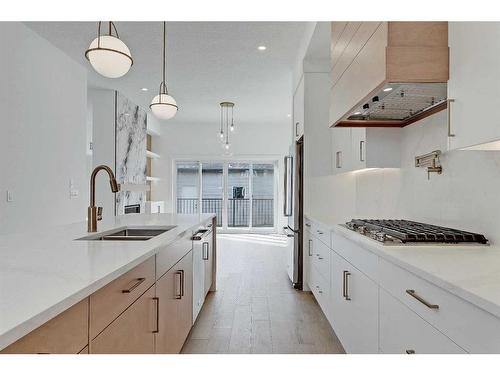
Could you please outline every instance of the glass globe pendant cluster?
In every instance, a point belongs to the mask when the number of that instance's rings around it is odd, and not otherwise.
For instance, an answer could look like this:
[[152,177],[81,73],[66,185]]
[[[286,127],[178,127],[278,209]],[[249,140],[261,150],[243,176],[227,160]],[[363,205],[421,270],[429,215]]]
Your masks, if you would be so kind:
[[234,132],[235,128],[234,123],[234,103],[225,101],[220,103],[221,118],[220,125],[219,137],[221,142],[226,150],[229,150],[230,146],[229,139],[229,134]]

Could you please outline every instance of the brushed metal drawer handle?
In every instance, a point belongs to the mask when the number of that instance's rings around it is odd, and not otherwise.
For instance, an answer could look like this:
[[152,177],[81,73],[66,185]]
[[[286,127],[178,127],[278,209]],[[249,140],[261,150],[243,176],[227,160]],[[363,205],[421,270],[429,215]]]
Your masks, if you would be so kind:
[[134,290],[147,279],[145,278],[137,278],[136,281],[136,283],[131,286],[131,287],[127,289],[123,289],[122,292],[123,293],[130,293]]
[[325,233],[319,230],[317,230],[317,233],[321,235],[322,235],[324,234]]
[[308,248],[309,252],[308,250],[308,255],[311,256],[313,255],[312,250],[312,244],[313,240],[311,239],[309,239],[308,244],[309,244]]
[[343,296],[346,301],[350,301],[351,299],[349,295],[349,288],[348,277],[352,274],[348,271],[346,269],[343,273],[344,281]]
[[209,243],[207,242],[203,242],[203,252],[202,256],[203,260],[209,260]]
[[415,350],[411,349],[407,349],[406,352],[406,354],[415,354]]
[[[183,271],[181,270],[174,272],[174,277],[177,276],[179,276],[179,293],[176,292],[177,288],[176,286],[173,288],[175,289],[174,294],[175,299],[182,299],[182,295],[183,295],[182,291],[183,275]],[[174,279],[174,281],[175,285],[177,284]]]
[[435,304],[432,304],[428,302],[421,297],[416,294],[415,290],[409,289],[407,289],[406,292],[408,294],[423,304],[427,307],[431,309],[439,309],[439,305]]
[[318,259],[321,260],[325,259],[324,258],[319,256],[318,254]]
[[156,308],[156,325],[155,330],[151,331],[154,333],[159,333],[159,297],[153,297],[154,302],[155,300]]
[[305,224],[307,227],[311,227],[311,224],[310,223],[306,223]]

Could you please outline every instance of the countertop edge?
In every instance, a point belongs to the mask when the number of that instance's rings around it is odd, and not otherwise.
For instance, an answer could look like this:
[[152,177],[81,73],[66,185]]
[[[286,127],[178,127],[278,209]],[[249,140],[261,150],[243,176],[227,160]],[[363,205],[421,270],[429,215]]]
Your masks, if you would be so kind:
[[187,231],[195,229],[199,225],[212,219],[215,215],[206,214],[208,217],[199,220],[197,223],[187,227],[183,230],[179,232],[176,236],[168,238],[168,240],[156,246],[151,250],[139,256],[125,265],[119,268],[75,293],[34,316],[0,335],[0,351],[4,349],[18,340],[30,333],[68,309],[119,277],[132,269],[139,264],[160,252],[162,248],[171,244],[183,236]]
[[360,235],[359,238],[353,238],[348,229],[339,224],[326,224],[307,215],[308,220],[321,224],[337,234],[341,235],[348,240],[356,243],[363,248],[388,261],[396,265],[434,285],[491,314],[500,319],[500,306],[472,292],[466,290],[457,285],[452,283],[409,263],[405,262],[398,258],[392,256],[378,247],[383,245],[376,243],[371,243],[371,239],[365,238]]

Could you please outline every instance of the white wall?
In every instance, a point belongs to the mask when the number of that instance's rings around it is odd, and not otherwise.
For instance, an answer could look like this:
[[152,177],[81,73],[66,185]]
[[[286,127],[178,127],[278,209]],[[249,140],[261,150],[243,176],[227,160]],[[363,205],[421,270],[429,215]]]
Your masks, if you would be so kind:
[[[88,202],[86,140],[86,105],[87,86],[85,69],[41,37],[20,23],[2,22],[0,26],[0,49],[2,53],[0,60],[0,103],[2,114],[0,145],[0,234],[24,231],[30,228],[85,220]],[[70,199],[69,190],[69,179],[73,179],[75,188],[79,190],[78,198]],[[13,191],[14,202],[6,203],[6,189]]]
[[193,159],[234,160],[238,159],[265,160],[279,160],[280,165],[279,178],[279,185],[278,217],[281,218],[282,196],[282,168],[283,158],[289,151],[289,144],[291,136],[290,119],[285,119],[282,123],[272,124],[265,123],[265,119],[259,124],[251,124],[239,123],[235,118],[236,130],[230,139],[232,156],[224,156],[225,151],[221,146],[218,136],[219,126],[215,124],[202,124],[176,125],[175,119],[161,124],[161,137],[153,138],[153,149],[161,155],[161,159],[153,161],[153,173],[163,180],[159,182],[153,182],[152,193],[152,200],[164,200],[166,204],[166,212],[175,211],[175,205],[172,199],[172,175],[173,159]]
[[346,173],[341,175],[317,178],[311,181],[311,202],[307,214],[329,223],[342,223],[354,217],[395,218],[404,218],[483,233],[493,243],[500,243],[500,232],[497,227],[500,220],[500,152],[492,151],[454,151],[444,153],[441,158],[443,169],[443,175],[432,174],[429,181],[425,170],[414,166],[414,156],[438,149],[447,151],[447,135],[446,112],[441,112],[402,129],[401,169],[385,169]]

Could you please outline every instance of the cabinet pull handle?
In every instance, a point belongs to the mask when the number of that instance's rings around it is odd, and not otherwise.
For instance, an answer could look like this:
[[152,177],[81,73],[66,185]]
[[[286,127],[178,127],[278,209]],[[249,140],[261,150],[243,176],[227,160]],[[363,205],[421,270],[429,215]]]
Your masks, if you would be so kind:
[[324,234],[325,233],[319,230],[317,230],[317,233],[321,235],[322,235]]
[[318,258],[319,260],[323,260],[324,258],[320,256],[319,255],[318,253]]
[[154,302],[155,300],[156,308],[156,326],[154,331],[153,329],[153,333],[159,333],[159,297],[153,297]]
[[344,280],[344,291],[343,295],[346,301],[352,300],[351,299],[349,295],[349,289],[348,278],[351,274],[350,272],[345,270],[344,272],[343,270]]
[[415,290],[409,289],[405,292],[423,304],[427,307],[431,309],[439,309],[439,305],[435,304],[432,304],[428,302],[418,295],[416,294]]
[[307,227],[311,227],[311,224],[310,223],[306,223],[305,224]]
[[406,352],[406,354],[415,354],[415,350],[411,349],[407,349]]
[[184,270],[180,270],[181,274],[181,297],[185,296],[184,295],[185,283],[185,277],[184,277],[185,275]]
[[209,260],[209,243],[207,242],[203,242],[203,256],[202,254],[203,260]]
[[455,134],[452,133],[451,126],[451,103],[455,102],[455,99],[448,99],[447,102],[447,117],[448,133],[448,137],[455,137]]
[[295,136],[298,137],[299,135],[298,129],[299,123],[300,122],[296,122],[295,125]]
[[[182,299],[182,289],[183,275],[183,271],[181,270],[175,272],[174,277],[177,276],[179,276],[179,293],[175,292],[177,291],[177,288],[175,287],[176,291],[175,289],[174,293],[175,299]],[[175,286],[178,286],[177,285],[177,283],[175,281]]]
[[310,256],[314,255],[312,253],[312,244],[313,240],[311,239],[309,239],[309,243],[308,254]]
[[364,162],[365,161],[364,154],[364,149],[365,141],[361,140],[359,145],[359,149],[360,155],[359,154],[360,162]]
[[128,289],[124,289],[123,288],[122,293],[130,293],[135,289],[142,283],[147,279],[145,278],[137,278],[135,283],[129,288]]
[[341,161],[341,159],[342,151],[337,151],[336,154],[336,168],[342,168]]

